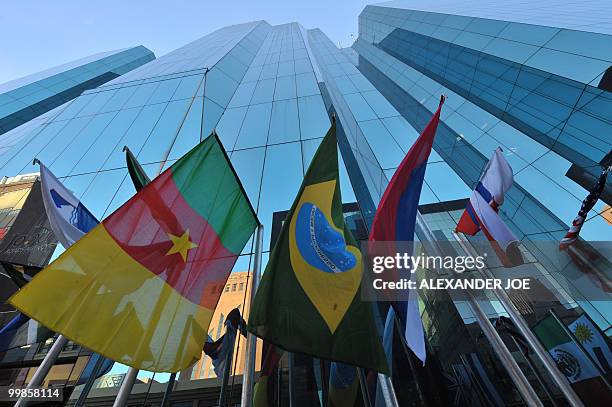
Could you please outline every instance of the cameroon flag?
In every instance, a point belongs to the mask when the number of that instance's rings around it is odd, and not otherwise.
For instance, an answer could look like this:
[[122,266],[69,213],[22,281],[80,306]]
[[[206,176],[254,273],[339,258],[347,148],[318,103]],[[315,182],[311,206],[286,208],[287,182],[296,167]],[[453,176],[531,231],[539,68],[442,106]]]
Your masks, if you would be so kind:
[[320,145],[306,174],[298,195],[287,216],[262,278],[251,308],[248,329],[256,335],[289,351],[311,355],[316,357],[374,369],[381,372],[387,372],[387,364],[379,336],[374,324],[371,303],[362,302],[358,294],[363,271],[362,257],[357,245],[344,222],[340,192],[336,136],[334,123]]
[[47,327],[92,350],[118,362],[140,369],[164,372],[176,372],[189,366],[200,358],[213,311],[233,265],[258,223],[256,216],[217,136],[213,134],[194,148],[140,191],[120,208],[72,246],[10,299],[11,304]]

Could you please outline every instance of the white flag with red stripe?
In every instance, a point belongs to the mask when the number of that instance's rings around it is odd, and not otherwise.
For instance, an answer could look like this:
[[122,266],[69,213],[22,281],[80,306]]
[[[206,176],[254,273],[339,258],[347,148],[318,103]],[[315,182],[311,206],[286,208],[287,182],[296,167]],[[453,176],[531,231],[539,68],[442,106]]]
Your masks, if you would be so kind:
[[505,194],[513,184],[513,171],[504,157],[501,148],[497,148],[485,169],[481,178],[471,196],[467,206],[457,226],[456,231],[471,235],[475,235],[480,229],[492,244],[500,259],[505,266],[512,266],[523,263],[517,246],[519,242],[517,238],[499,216],[498,209],[504,202]]

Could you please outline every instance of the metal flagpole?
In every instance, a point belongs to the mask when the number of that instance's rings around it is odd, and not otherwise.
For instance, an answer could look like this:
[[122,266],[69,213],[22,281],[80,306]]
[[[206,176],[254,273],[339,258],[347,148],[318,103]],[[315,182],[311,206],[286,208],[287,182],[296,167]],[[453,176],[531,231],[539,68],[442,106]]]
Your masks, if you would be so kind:
[[[558,368],[556,363],[539,341],[515,306],[506,292],[502,289],[493,289],[499,301],[504,307],[513,323],[545,367],[554,381],[566,398],[572,407],[583,407],[584,405],[573,389],[565,376]],[[461,239],[457,233],[453,232],[456,239],[466,253],[472,253],[465,241]],[[486,267],[481,270],[486,278],[495,278],[491,271]]]
[[366,378],[365,373],[365,369],[360,367],[353,367],[356,369],[360,385],[361,394],[362,394],[363,401],[366,407],[372,407],[372,403],[368,392]]
[[127,372],[114,402],[113,407],[122,407],[126,406],[132,389],[136,379],[139,369],[134,368],[130,367]]
[[390,377],[381,373],[378,373],[378,381],[381,391],[382,396],[385,404],[385,406],[392,407],[398,407],[399,405],[398,401],[395,394],[393,385]]
[[558,407],[557,403],[555,402],[554,397],[545,381],[532,362],[527,349],[524,353],[521,346],[518,342],[514,335],[510,334],[510,337],[515,345],[519,351],[523,356],[527,364],[539,383],[554,407]]
[[[530,406],[543,406],[537,394],[518,365],[512,355],[478,302],[468,290],[465,290],[469,304],[479,325],[501,363],[507,371],[509,375],[526,404]],[[431,243],[430,247],[436,254],[441,255],[440,250],[435,243],[436,240],[431,231],[426,224],[420,212],[417,212],[416,224],[420,232],[424,234],[427,242]]]
[[97,377],[97,375],[104,362],[106,358],[98,354],[98,357],[90,375],[85,383],[83,388],[76,402],[74,407],[81,407],[84,403]]
[[294,369],[295,365],[294,360],[294,356],[293,352],[287,352],[288,360],[288,379],[289,401],[289,407],[296,407],[295,398],[295,378]]
[[[225,368],[223,374],[218,406],[221,407],[225,407],[226,403],[226,390],[229,379],[230,373],[232,368],[233,354],[235,343],[236,336],[234,340],[229,349],[226,356]],[[240,335],[239,327],[237,327],[236,335]],[[226,334],[227,336],[227,329],[231,329],[229,325],[227,325]]]
[[[247,337],[245,353],[245,363],[243,377],[241,399],[241,407],[251,407],[253,400],[253,384],[255,366],[257,337],[253,334],[249,332]],[[249,303],[249,311],[253,302],[260,278],[261,272],[263,245],[263,229],[264,227],[261,223],[256,229],[255,252],[254,263]]]
[[160,407],[166,407],[169,403],[172,391],[176,378],[176,373],[172,373],[167,384],[166,390],[165,390]]
[[[52,346],[39,366],[25,389],[30,389],[36,387],[40,387],[52,366],[53,366],[63,348],[67,342],[67,338],[62,335],[59,335],[54,342]],[[21,396],[14,406],[19,407],[27,406],[28,401]]]
[[488,318],[486,314],[478,302],[468,290],[465,290],[472,310],[484,334],[496,353],[502,364],[506,369],[517,388],[523,399],[528,406],[543,406],[543,405],[537,394],[520,368],[498,333]]

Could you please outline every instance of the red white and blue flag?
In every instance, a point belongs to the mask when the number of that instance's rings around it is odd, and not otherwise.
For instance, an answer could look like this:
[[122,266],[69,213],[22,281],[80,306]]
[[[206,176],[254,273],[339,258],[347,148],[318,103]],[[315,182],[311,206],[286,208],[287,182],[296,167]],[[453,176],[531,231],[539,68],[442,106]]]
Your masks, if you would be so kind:
[[593,208],[599,199],[605,187],[608,174],[612,168],[612,166],[608,166],[610,167],[604,168],[601,174],[589,192],[587,196],[583,201],[577,216],[573,221],[568,231],[560,243],[559,248],[563,250],[567,249],[569,246],[577,241],[580,232],[588,214]]
[[456,228],[456,232],[459,232],[474,236],[480,229],[491,243],[504,266],[508,267],[522,264],[522,258],[518,249],[518,239],[498,215],[499,207],[503,204],[505,194],[513,184],[513,174],[512,169],[504,157],[501,148],[497,148],[494,152],[472,194],[466,208]]
[[[443,95],[437,110],[423,131],[400,164],[388,185],[379,204],[371,229],[369,240],[381,242],[413,241],[418,205],[427,163],[432,147],[440,116],[441,108],[445,99]],[[424,364],[426,356],[423,327],[418,306],[418,297],[415,290],[410,290],[407,302],[403,302],[399,308],[396,303],[397,314],[405,327],[405,335],[408,346]],[[411,278],[416,278],[413,272]]]

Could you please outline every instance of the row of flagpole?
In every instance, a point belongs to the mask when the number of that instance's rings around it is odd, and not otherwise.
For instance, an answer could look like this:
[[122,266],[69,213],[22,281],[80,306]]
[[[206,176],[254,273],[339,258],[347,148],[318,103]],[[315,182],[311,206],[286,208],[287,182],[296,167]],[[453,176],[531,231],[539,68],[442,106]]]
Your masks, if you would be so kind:
[[[468,292],[468,302],[480,327],[526,403],[530,405],[541,406],[542,404],[538,396],[477,300]],[[583,405],[565,377],[558,369],[555,363],[533,333],[504,290],[499,289],[494,292],[527,342],[550,373],[553,380],[572,406],[579,407]],[[247,338],[246,353],[241,398],[242,405],[248,407],[252,406],[256,348],[257,338],[250,332]],[[28,389],[40,386],[68,340],[64,335],[59,335],[27,386]],[[261,274],[263,243],[263,225],[258,224],[255,231],[254,263],[249,305],[252,305]],[[122,383],[114,403],[114,407],[124,407],[127,403],[139,370],[130,366]],[[379,373],[378,380],[386,406],[397,406],[397,401],[390,377]],[[426,236],[425,241],[430,242],[430,250],[437,254],[440,249],[432,242],[436,240],[419,213],[416,212],[416,222],[418,230]],[[294,400],[293,377],[293,354],[289,353],[289,360],[290,401]],[[220,397],[220,405],[225,405],[225,388],[230,369],[228,364],[225,369]],[[176,375],[172,374],[163,398],[166,402],[172,389]],[[470,248],[455,232],[454,236],[466,253],[470,253]],[[79,400],[85,397],[93,382],[85,385]],[[491,272],[485,268],[483,272],[486,277],[492,277]],[[21,406],[26,405],[26,400],[20,399],[16,405]],[[474,209],[479,210],[478,201],[474,200]],[[97,362],[94,373],[99,367]],[[160,171],[164,168],[161,164]]]

